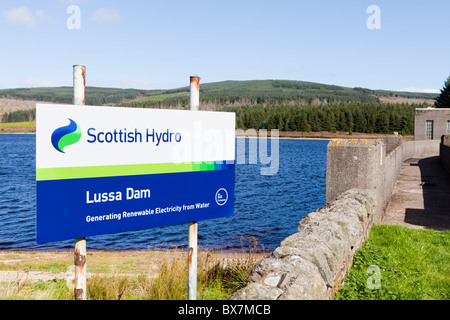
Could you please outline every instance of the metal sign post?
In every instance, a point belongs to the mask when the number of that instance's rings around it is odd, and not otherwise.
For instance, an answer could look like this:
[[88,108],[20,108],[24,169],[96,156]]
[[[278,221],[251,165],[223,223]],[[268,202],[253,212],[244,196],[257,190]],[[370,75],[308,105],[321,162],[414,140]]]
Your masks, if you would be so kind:
[[[190,222],[188,225],[188,245],[189,249],[188,254],[188,300],[196,300],[197,292],[197,270],[198,232],[198,222]],[[190,76],[190,110],[195,111],[199,111],[199,88],[200,76]]]
[[[75,250],[74,254],[75,274],[75,286],[74,288],[75,300],[87,300],[86,289],[86,238],[79,238],[75,240]],[[85,105],[85,85],[86,67],[83,65],[73,65],[73,80],[74,96],[73,101],[74,105]]]

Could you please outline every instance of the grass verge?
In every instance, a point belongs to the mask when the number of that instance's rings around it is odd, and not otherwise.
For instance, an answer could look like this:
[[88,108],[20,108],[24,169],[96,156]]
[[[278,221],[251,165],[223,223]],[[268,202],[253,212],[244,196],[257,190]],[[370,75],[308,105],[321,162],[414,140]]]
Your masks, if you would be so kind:
[[[153,300],[187,300],[187,256],[186,252],[118,251],[88,251],[87,262],[88,273],[92,273],[87,280],[87,297],[91,300],[134,300],[138,299]],[[19,299],[32,300],[36,299],[55,300],[73,299],[73,252],[18,252],[0,252],[0,272],[7,273],[8,279],[0,280],[0,299]],[[234,292],[247,284],[249,273],[255,262],[264,256],[260,253],[232,253],[228,254],[217,252],[200,250],[198,258],[197,295],[198,300],[220,300],[225,299]]]
[[4,123],[0,123],[0,129],[7,128],[16,128],[20,129],[25,128],[35,128],[36,126],[36,121],[31,121],[27,122],[22,122]]
[[438,231],[427,229],[414,229],[398,226],[380,225],[373,227],[369,238],[355,255],[353,265],[349,272],[344,284],[336,294],[335,300],[450,300],[450,231]]

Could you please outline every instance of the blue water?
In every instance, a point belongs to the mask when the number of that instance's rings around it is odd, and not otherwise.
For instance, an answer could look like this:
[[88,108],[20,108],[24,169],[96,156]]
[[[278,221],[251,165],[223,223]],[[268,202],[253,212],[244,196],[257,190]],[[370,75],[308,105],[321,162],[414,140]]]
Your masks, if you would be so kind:
[[[325,205],[326,163],[326,150],[327,140],[279,140],[279,169],[276,175],[266,176],[260,174],[260,169],[268,165],[248,164],[248,149],[246,164],[237,164],[235,175],[235,215],[231,217],[198,222],[199,248],[235,250],[263,249],[267,252],[274,250],[284,238],[296,232],[298,222],[307,214]],[[37,245],[35,239],[36,186],[35,181],[35,135],[7,134],[0,134],[0,249],[28,250],[33,249],[49,249],[56,250],[73,248],[73,240],[61,241]],[[104,250],[131,249],[142,250],[153,249],[185,248],[187,244],[188,224],[184,224],[127,232],[89,237],[87,241],[87,248]]]

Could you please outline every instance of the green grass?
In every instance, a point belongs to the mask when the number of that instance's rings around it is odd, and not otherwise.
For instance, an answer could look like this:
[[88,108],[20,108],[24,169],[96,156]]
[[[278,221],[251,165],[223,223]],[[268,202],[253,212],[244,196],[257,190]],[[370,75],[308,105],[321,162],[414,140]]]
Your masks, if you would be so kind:
[[[187,281],[188,275],[186,254],[176,253],[128,252],[107,252],[98,251],[87,254],[88,272],[95,274],[87,279],[87,299],[92,300],[187,300]],[[23,272],[11,277],[10,282],[0,282],[0,300],[6,299],[23,300],[74,300],[73,287],[73,277],[69,276],[65,278],[44,281],[31,279],[26,272],[33,271],[44,271],[53,273],[68,272],[73,265],[73,254],[69,252],[46,253],[42,252],[11,252],[3,255],[4,262],[0,262],[0,270],[17,271]],[[250,271],[254,264],[261,256],[254,253],[226,258],[213,252],[200,252],[198,261],[197,284],[197,300],[224,300],[234,292],[247,284]]]
[[[353,266],[350,270],[344,285],[336,295],[335,300],[450,300],[450,231],[420,230],[397,226],[380,225],[373,227],[369,238],[355,256]],[[377,275],[371,268],[379,269],[379,283],[375,282]]]
[[[173,260],[164,260],[158,263],[156,276],[151,276],[148,274],[141,274],[136,277],[113,276],[105,277],[96,276],[87,281],[88,298],[94,300],[116,300],[120,299],[131,300],[187,300],[187,283],[188,273],[186,260],[185,258]],[[204,258],[199,260],[197,276],[197,300],[224,300],[234,292],[245,286],[247,284],[250,271],[254,263],[253,259],[241,259],[233,263],[224,263],[224,261],[210,261],[208,255]]]
[[0,123],[0,129],[5,128],[35,128],[36,126],[36,121],[30,121],[28,122],[22,122],[4,123]]
[[13,282],[0,283],[0,300],[74,300],[74,295],[73,290],[68,290],[66,280],[62,279],[56,279],[49,281],[37,281],[31,282],[23,279],[21,280],[17,280]]

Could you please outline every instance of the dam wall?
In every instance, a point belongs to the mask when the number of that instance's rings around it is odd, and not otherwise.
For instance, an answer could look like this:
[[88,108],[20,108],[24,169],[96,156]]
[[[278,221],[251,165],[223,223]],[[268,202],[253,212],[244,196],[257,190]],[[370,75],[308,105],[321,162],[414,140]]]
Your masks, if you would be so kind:
[[438,155],[440,146],[440,140],[418,140],[416,141],[412,141],[404,142],[402,146],[402,160],[404,161],[408,159],[415,158],[419,158],[425,155]]
[[445,170],[450,174],[450,135],[445,135],[441,137],[440,150],[440,161]]
[[363,139],[353,140],[341,139],[331,140],[327,147],[327,169],[326,192],[326,201],[328,203],[347,190],[353,188],[368,190],[372,191],[376,198],[376,205],[372,223],[378,224],[380,223],[398,177],[402,163],[406,160],[412,158],[417,158],[430,154],[439,155],[439,140],[424,140],[403,142],[401,136],[387,136],[386,138],[380,139]]
[[[382,139],[335,139],[330,141],[327,148],[326,206],[306,215],[298,224],[298,232],[288,237],[267,257],[259,261],[251,271],[248,285],[230,296],[229,300],[330,300],[342,284],[353,261],[354,255],[368,237],[373,223],[379,224],[390,199],[403,162],[408,159],[430,154],[438,154],[440,149],[445,153],[450,152],[449,141],[439,144],[440,140],[432,141],[428,140],[403,142],[401,136],[389,136]],[[446,160],[450,165],[450,157],[446,156]]]

